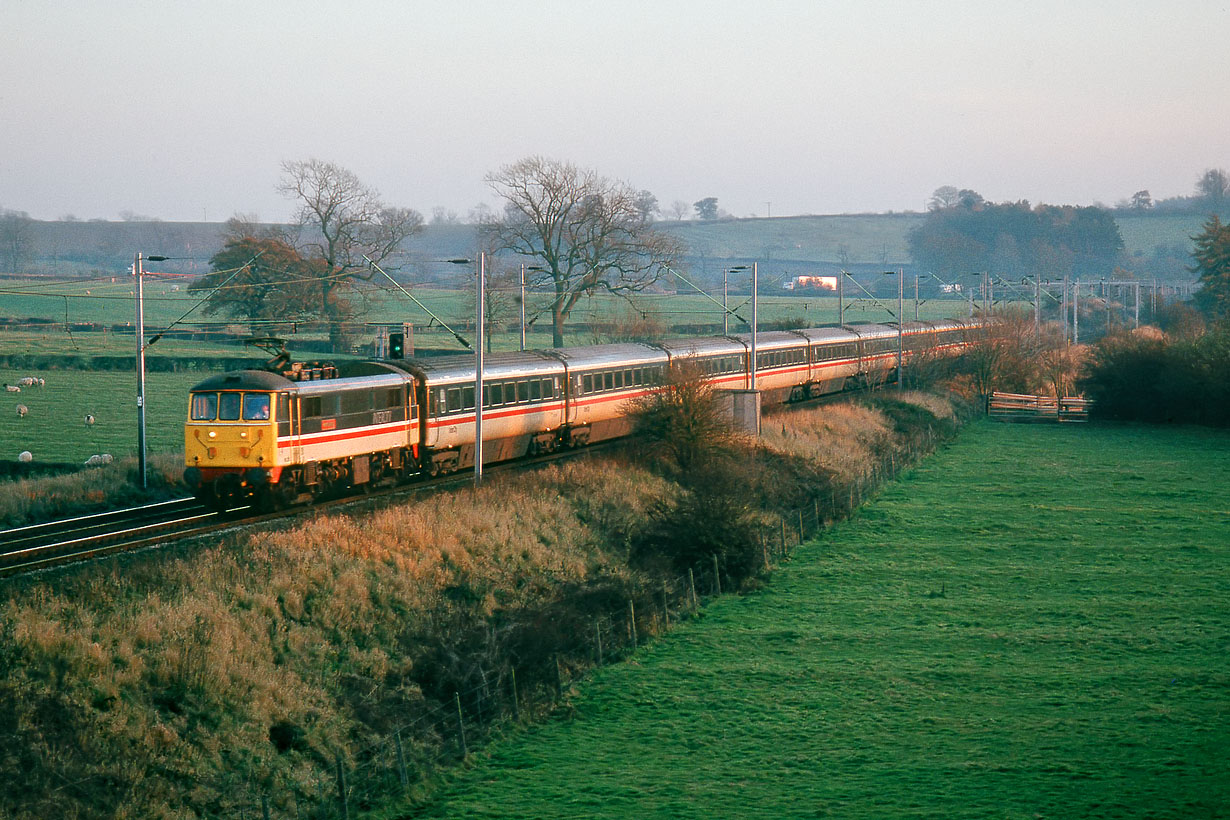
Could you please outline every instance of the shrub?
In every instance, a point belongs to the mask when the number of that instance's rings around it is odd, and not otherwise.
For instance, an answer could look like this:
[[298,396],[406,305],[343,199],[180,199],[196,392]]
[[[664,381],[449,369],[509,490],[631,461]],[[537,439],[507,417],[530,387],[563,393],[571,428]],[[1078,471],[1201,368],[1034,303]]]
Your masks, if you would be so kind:
[[1168,423],[1191,423],[1230,427],[1230,329],[1224,326],[1195,337],[1173,338],[1151,334],[1120,334],[1105,338],[1095,346],[1087,369],[1081,381],[1081,387],[1095,402],[1091,412],[1097,418]]

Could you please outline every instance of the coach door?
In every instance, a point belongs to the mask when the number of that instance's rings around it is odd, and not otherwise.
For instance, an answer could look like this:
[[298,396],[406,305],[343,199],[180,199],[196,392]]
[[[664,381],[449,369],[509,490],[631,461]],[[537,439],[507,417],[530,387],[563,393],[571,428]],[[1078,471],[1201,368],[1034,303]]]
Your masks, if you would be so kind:
[[292,396],[286,392],[280,392],[277,399],[278,435],[279,443],[285,442],[289,444],[290,463],[298,463],[302,460],[300,436],[300,417],[298,395]]

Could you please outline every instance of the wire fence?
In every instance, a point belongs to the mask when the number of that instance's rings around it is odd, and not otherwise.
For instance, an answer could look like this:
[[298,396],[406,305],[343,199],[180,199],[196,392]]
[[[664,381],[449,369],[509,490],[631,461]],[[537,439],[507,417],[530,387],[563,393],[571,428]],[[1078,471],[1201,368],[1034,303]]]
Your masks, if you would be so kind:
[[[226,804],[217,807],[218,818],[311,818],[315,820],[349,819],[407,797],[441,771],[464,761],[474,749],[500,731],[518,726],[550,712],[591,669],[623,661],[645,643],[693,617],[707,602],[738,588],[738,581],[724,571],[716,553],[672,578],[636,590],[618,603],[593,613],[566,641],[531,664],[508,659],[477,671],[478,684],[416,705],[400,724],[369,745],[336,749],[330,766],[318,766],[311,788],[259,786],[219,791]],[[772,523],[758,531],[760,572],[767,573],[787,559],[796,546],[850,515],[885,483],[894,479],[904,467],[936,447],[936,435],[930,429],[907,452],[888,454],[851,484],[813,497],[810,505],[775,514]]]

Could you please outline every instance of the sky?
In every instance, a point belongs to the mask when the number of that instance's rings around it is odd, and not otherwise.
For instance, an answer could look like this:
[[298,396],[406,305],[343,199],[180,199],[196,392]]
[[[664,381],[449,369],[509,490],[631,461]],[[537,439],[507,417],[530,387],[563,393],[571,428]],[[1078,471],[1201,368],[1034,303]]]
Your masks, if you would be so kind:
[[799,0],[354,0],[326,3],[309,0],[0,0],[0,205],[42,219],[147,216],[170,221],[220,221],[240,213],[272,222],[290,220],[295,206],[277,191],[282,162],[315,158],[346,167],[395,206],[467,214],[479,204],[499,205],[484,176],[532,154],[575,163],[654,194],[663,206],[717,196],[721,209],[737,217],[921,210],[940,185],[972,188],[991,201],[1110,205],[1146,188],[1155,199],[1190,194],[1205,168],[1230,168],[1230,0],[1007,2]]

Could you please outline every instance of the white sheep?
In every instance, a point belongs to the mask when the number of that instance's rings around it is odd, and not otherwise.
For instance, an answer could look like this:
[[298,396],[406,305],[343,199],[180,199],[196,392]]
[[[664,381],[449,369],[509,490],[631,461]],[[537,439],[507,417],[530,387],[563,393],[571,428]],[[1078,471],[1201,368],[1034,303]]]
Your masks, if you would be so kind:
[[10,385],[6,383],[4,386],[6,391],[10,393],[20,393],[22,389],[18,386],[14,385]]
[[18,461],[22,463],[30,463],[33,457],[31,452],[27,450],[28,451],[22,451],[18,456]]
[[25,387],[34,386],[38,380],[32,377],[24,377],[18,380],[18,384]]
[[18,404],[16,407],[16,411],[19,418],[23,418],[28,414],[28,409],[26,405],[22,404]]
[[37,379],[37,384],[40,388],[45,386],[45,378],[41,377]]
[[87,413],[84,418],[85,425],[93,425],[95,422],[95,418],[93,414]]
[[84,466],[99,466],[112,463],[113,459],[112,455],[108,453],[104,453],[102,454],[94,454],[84,462]]

